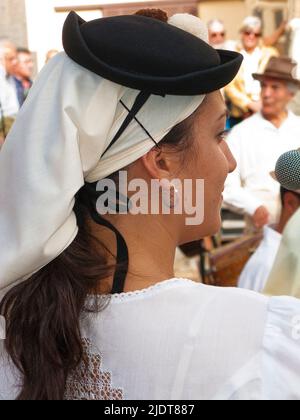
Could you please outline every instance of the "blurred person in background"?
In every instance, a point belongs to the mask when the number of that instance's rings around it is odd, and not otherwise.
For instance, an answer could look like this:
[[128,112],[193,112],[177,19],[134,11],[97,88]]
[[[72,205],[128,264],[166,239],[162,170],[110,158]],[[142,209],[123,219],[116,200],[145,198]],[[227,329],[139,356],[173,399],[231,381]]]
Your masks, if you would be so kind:
[[293,75],[297,64],[289,58],[278,58],[272,57],[264,73],[260,74],[254,74],[254,78],[261,83],[262,111],[233,128],[228,137],[228,143],[237,161],[237,170],[228,177],[224,193],[225,204],[231,209],[244,214],[248,216],[249,228],[259,229],[270,223],[277,223],[280,210],[279,184],[268,175],[274,168],[277,160],[281,154],[289,150],[298,148],[300,139],[300,118],[288,110],[288,106],[299,89],[300,83]]
[[[300,260],[299,255],[300,241],[300,237],[299,233],[300,229],[300,210],[299,208],[286,225],[275,261],[263,292],[265,295],[272,296],[291,296],[300,299]],[[298,313],[297,322],[299,327],[299,315]]]
[[231,84],[225,88],[225,93],[227,98],[230,102],[230,126],[232,127],[246,118],[261,110],[260,94],[261,90],[259,82],[252,77],[253,73],[259,73],[263,72],[267,64],[272,56],[278,56],[278,51],[272,47],[264,46],[262,40],[262,21],[258,17],[250,16],[245,19],[241,28],[241,45],[236,49],[244,56],[244,62],[238,75]]
[[7,134],[19,110],[19,105],[14,77],[14,73],[17,62],[17,51],[15,46],[7,39],[0,39],[0,146]]
[[16,65],[14,75],[17,92],[18,99],[20,107],[22,106],[27,96],[32,85],[32,79],[34,67],[34,63],[33,61],[31,52],[26,48],[17,48],[17,56],[18,60]]
[[224,22],[218,19],[214,19],[208,22],[209,39],[209,42],[211,46],[217,49],[224,49],[233,50],[235,51],[237,47],[237,43],[235,41],[229,40],[226,39],[226,34],[227,34]]
[[[300,210],[299,207],[287,223],[283,232],[281,243],[273,266],[265,288],[263,292],[268,295],[275,296],[282,295],[300,298],[300,260],[299,256],[300,242],[300,237],[299,233],[300,227]],[[275,177],[286,189],[293,190],[298,200],[300,204],[300,148],[286,153],[280,157],[276,166]],[[297,318],[297,325],[299,325],[299,315]]]
[[[217,49],[223,49],[236,50],[239,48],[238,41],[231,40],[227,40],[227,31],[225,25],[223,21],[219,19],[213,19],[208,22],[209,42],[211,46]],[[263,37],[262,40],[263,45],[267,47],[271,47],[275,45],[279,41],[280,37],[284,34],[286,30],[288,25],[288,21],[283,21],[273,34]]]
[[279,224],[273,226],[269,225],[264,227],[264,235],[263,240],[259,247],[249,260],[242,273],[239,280],[239,287],[251,290],[258,292],[262,292],[265,287],[276,258],[282,238],[282,234],[288,222],[300,207],[300,190],[292,191],[281,186],[280,189],[282,208]]

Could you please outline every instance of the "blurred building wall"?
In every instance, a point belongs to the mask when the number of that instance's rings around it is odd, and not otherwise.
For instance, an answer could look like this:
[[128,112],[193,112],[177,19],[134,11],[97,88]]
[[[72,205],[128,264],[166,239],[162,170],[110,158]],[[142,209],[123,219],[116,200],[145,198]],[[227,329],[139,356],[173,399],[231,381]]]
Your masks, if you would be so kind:
[[[290,49],[290,55],[299,63],[297,76],[300,78],[300,0],[289,0],[290,17],[294,19],[291,24],[292,30],[291,42]],[[292,110],[300,115],[300,94],[299,92],[292,104]]]
[[197,14],[197,5],[200,0],[160,0],[156,1],[142,0],[125,0],[127,1],[118,0],[25,0],[27,20],[28,42],[30,49],[37,52],[38,66],[39,69],[43,66],[46,52],[52,49],[62,50],[61,34],[64,21],[70,10],[75,10],[83,19],[88,20],[99,18],[103,16],[110,16],[120,14],[130,14],[142,7],[159,7],[171,13],[182,12],[187,12]]
[[219,0],[215,1],[209,0],[205,0],[200,2],[198,7],[199,11],[199,15],[205,22],[209,22],[212,19],[218,18],[224,21],[227,31],[227,35],[228,39],[237,39],[239,34],[240,24],[247,15],[247,9],[246,4],[244,0]]
[[62,49],[61,36],[62,25],[68,13],[73,7],[86,20],[123,13],[130,13],[143,6],[158,7],[166,9],[169,13],[184,12],[199,14],[202,19],[207,22],[213,18],[219,18],[223,20],[226,26],[229,39],[237,39],[241,21],[255,8],[264,17],[266,33],[270,33],[274,30],[276,23],[269,10],[265,8],[259,9],[259,4],[275,5],[289,2],[291,9],[300,9],[300,0],[170,0],[159,0],[155,1],[145,0],[129,0],[125,1],[121,0],[0,0],[0,36],[8,36],[19,46],[28,46],[37,56],[37,62],[39,70],[44,65],[46,52],[51,49]]
[[0,0],[0,37],[6,37],[10,39],[14,42],[19,46],[27,46],[27,38],[26,17],[25,0]]

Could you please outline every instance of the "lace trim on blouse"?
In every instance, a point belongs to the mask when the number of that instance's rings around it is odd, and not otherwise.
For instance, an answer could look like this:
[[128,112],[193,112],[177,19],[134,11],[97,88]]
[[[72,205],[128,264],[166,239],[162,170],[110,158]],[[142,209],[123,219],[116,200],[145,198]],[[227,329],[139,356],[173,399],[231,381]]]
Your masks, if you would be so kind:
[[[174,279],[165,280],[147,288],[130,292],[126,292],[113,294],[101,295],[97,295],[97,298],[102,299],[109,298],[109,302],[116,302],[121,301],[119,302],[130,300],[133,298],[144,296],[149,294],[153,292],[158,292],[163,289],[167,286],[185,283],[190,284],[201,284],[192,280],[181,278],[172,278]],[[95,296],[88,296],[91,298],[95,298]]]
[[83,359],[75,371],[70,374],[66,383],[65,400],[124,400],[124,391],[120,388],[114,388],[112,382],[112,376],[110,372],[102,370],[102,357],[101,353],[95,353],[91,341],[87,339],[82,339],[83,344],[84,354]]

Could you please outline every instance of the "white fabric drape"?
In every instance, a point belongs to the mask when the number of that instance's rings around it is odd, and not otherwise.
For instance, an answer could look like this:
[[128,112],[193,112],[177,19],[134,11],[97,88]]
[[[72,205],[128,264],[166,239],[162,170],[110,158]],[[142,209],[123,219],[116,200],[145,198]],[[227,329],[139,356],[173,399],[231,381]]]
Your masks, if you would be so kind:
[[273,266],[280,244],[282,237],[283,236],[271,226],[265,226],[263,230],[264,234],[263,240],[258,248],[248,261],[241,274],[239,280],[238,287],[255,291],[261,293],[265,286]]

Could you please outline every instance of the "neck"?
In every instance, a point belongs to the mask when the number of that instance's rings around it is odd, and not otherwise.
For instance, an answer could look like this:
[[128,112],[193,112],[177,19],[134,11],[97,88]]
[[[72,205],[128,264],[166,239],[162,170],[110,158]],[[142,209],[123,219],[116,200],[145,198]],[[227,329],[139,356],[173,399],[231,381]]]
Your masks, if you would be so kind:
[[31,82],[29,78],[20,76],[15,76],[16,78],[17,79],[25,86],[27,87]]
[[252,54],[256,49],[258,47],[253,47],[251,48],[245,48],[245,50],[248,54]]
[[289,220],[290,216],[283,210],[281,214],[280,220],[276,229],[277,232],[281,234],[282,234],[285,228],[285,227]]
[[[157,283],[174,277],[174,263],[177,241],[170,228],[169,232],[164,225],[158,221],[158,217],[151,221],[151,216],[145,216],[119,215],[113,219],[110,215],[108,219],[118,230],[123,236],[126,242],[129,253],[129,268],[125,283],[124,292],[128,292],[147,288]],[[109,257],[109,253],[116,256],[116,247],[114,234],[108,230],[92,222],[92,229],[94,234],[103,244],[110,251],[107,255],[108,259],[108,264],[115,264],[115,257]],[[107,293],[111,290],[113,281],[113,275],[99,285],[98,293]]]
[[265,114],[262,110],[263,117],[275,126],[275,127],[280,128],[280,127],[287,118],[288,116],[288,112],[287,110],[283,110],[281,113],[275,114]]

